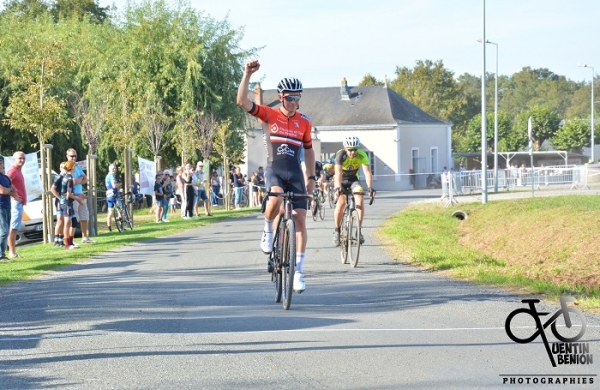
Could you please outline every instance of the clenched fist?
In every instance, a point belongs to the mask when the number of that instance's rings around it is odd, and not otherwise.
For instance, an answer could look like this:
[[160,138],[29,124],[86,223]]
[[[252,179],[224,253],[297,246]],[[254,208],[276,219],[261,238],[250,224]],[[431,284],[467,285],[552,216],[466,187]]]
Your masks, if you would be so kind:
[[256,72],[260,68],[260,64],[258,60],[250,60],[252,61],[248,61],[245,66],[245,73],[249,74],[250,75]]

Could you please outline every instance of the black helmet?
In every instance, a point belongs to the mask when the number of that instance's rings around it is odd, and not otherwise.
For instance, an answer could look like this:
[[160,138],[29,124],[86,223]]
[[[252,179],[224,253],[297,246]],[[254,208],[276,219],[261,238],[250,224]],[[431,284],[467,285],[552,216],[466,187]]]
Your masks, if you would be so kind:
[[279,94],[285,91],[290,92],[301,92],[303,91],[303,87],[301,81],[296,78],[285,78],[281,80],[277,86],[277,90]]

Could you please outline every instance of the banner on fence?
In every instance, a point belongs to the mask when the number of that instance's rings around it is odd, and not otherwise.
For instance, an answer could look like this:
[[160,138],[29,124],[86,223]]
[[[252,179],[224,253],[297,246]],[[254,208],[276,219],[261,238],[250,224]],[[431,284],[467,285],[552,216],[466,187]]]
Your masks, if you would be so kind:
[[144,159],[138,156],[139,171],[140,189],[140,194],[150,195],[150,196],[154,195],[154,188],[156,173],[156,166],[154,161]]

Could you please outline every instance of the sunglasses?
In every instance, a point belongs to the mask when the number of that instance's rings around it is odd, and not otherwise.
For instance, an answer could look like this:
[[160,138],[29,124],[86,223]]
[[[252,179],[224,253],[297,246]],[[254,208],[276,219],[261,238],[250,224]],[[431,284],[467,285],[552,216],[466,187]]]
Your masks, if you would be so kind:
[[289,95],[291,96],[286,96],[283,98],[289,102],[295,101],[298,102],[301,98],[301,96],[299,95]]
[[355,152],[359,149],[357,148],[347,148],[347,150],[346,148],[347,152]]
[[77,158],[77,155],[69,155],[69,157],[73,158]]

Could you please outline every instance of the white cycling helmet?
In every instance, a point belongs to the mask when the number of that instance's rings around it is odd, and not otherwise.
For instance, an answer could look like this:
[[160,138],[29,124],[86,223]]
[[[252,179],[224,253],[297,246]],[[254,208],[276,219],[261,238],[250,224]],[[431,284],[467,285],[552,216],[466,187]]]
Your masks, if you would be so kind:
[[301,81],[296,78],[285,78],[281,80],[277,86],[277,90],[280,94],[285,91],[290,92],[301,92],[303,91],[303,87]]
[[343,146],[346,148],[356,148],[360,147],[361,144],[359,138],[355,136],[348,136],[350,137],[346,137],[343,142]]

